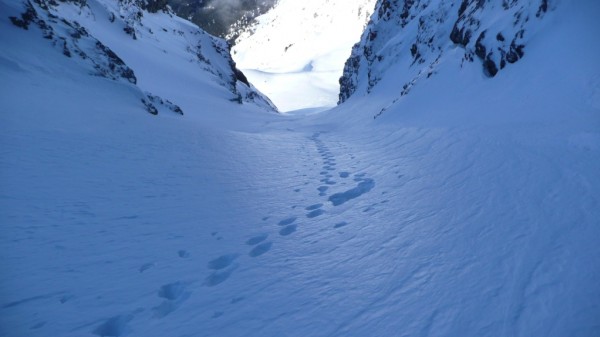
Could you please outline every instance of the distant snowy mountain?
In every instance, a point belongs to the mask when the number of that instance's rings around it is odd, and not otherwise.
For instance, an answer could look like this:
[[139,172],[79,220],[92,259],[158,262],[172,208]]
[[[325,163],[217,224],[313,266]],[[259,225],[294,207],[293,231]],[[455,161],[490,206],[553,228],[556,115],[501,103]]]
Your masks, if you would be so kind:
[[[274,109],[269,100],[253,88],[244,75],[236,67],[230,56],[228,43],[209,35],[195,26],[175,16],[162,4],[137,0],[104,1],[100,0],[68,1],[59,2],[40,0],[31,1],[5,2],[3,12],[14,26],[5,33],[5,40],[9,41],[17,35],[10,35],[13,28],[20,28],[26,33],[23,37],[28,45],[46,45],[64,56],[64,63],[80,68],[89,74],[127,82],[145,93],[144,103],[150,112],[157,113],[155,105],[165,105],[179,113],[196,109],[186,93],[201,88],[212,88],[211,97],[221,97],[225,100],[257,104],[267,109]],[[18,43],[3,57],[13,59],[17,63],[24,63],[22,55],[28,50],[19,48]]]
[[378,2],[375,12],[359,43],[353,47],[352,55],[346,63],[343,76],[340,80],[341,86],[339,102],[343,102],[356,93],[361,94],[369,92],[385,77],[393,77],[396,84],[401,87],[400,95],[408,94],[414,86],[436,74],[444,63],[452,62],[454,67],[480,67],[486,76],[493,77],[500,71],[525,56],[527,43],[547,24],[545,18],[556,6],[555,1],[541,0],[513,0],[493,1],[467,0],[458,1],[442,0],[427,0],[405,1],[383,0]]
[[373,10],[376,0],[331,0],[327,1],[313,0],[308,1],[280,0],[269,12],[257,18],[255,23],[234,32],[237,36],[232,51],[236,63],[248,76],[251,82],[271,98],[282,111],[314,107],[335,106],[339,89],[338,79],[342,74],[342,65],[350,54],[351,46],[358,41]]

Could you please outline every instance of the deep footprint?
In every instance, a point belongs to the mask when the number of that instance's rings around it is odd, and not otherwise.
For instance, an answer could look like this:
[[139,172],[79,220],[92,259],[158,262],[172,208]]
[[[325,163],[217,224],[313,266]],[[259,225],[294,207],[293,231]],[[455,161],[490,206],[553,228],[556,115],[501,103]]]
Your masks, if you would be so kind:
[[93,331],[94,334],[100,336],[104,336],[119,337],[124,336],[129,333],[131,329],[129,328],[128,323],[133,319],[133,315],[119,315],[109,319],[99,326]]
[[212,287],[220,284],[227,280],[231,275],[233,271],[233,269],[229,269],[221,271],[216,271],[207,277],[205,281],[205,285]]
[[287,236],[293,233],[297,230],[297,225],[290,225],[281,229],[279,233],[282,236]]
[[146,263],[141,266],[140,265],[139,272],[142,273],[149,269],[154,267],[156,265],[153,263]]
[[249,252],[249,256],[252,257],[256,257],[260,256],[264,254],[270,250],[272,246],[272,242],[267,242],[260,244],[255,247]]
[[280,226],[286,226],[291,224],[297,220],[297,217],[291,217],[280,221],[278,224]]
[[188,258],[190,257],[190,253],[185,250],[179,250],[178,252],[178,256],[182,258]]
[[172,283],[164,285],[159,289],[158,296],[162,298],[164,298],[168,300],[174,301],[180,298],[183,294],[186,287],[185,283],[179,282],[174,282],[176,283]]
[[258,244],[263,241],[267,239],[268,235],[269,234],[262,234],[253,237],[247,240],[246,243],[247,245],[251,245],[252,246]]
[[368,192],[374,188],[375,184],[374,180],[366,178],[355,187],[351,189],[341,193],[337,193],[330,196],[328,200],[335,206],[338,206],[348,201],[358,197]]
[[317,204],[316,204],[306,207],[305,210],[310,211],[318,209],[322,207],[324,205],[321,203]]
[[334,228],[339,228],[347,226],[349,224],[346,222],[341,222],[336,224],[335,223]]
[[244,301],[244,297],[235,297],[237,298],[233,298],[230,302],[231,304],[235,304],[242,301],[243,299]]
[[220,270],[225,268],[232,264],[238,256],[238,254],[227,254],[219,257],[208,262],[208,268],[211,269],[216,270]]
[[305,216],[308,218],[314,218],[319,216],[325,213],[325,211],[321,209],[317,209],[310,212]]

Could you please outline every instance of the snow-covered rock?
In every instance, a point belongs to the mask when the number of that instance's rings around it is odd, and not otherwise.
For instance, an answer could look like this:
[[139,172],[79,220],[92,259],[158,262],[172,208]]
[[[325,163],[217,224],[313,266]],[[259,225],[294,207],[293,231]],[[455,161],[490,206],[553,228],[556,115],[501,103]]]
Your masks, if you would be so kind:
[[14,25],[25,30],[36,28],[41,31],[43,37],[65,56],[69,58],[76,57],[81,62],[92,68],[91,74],[109,78],[115,80],[124,80],[133,84],[138,83],[133,71],[113,51],[88,33],[88,31],[77,22],[73,22],[65,19],[60,19],[55,10],[57,3],[41,1],[33,2],[23,2],[23,12],[18,16],[10,16],[9,18]]
[[[160,96],[177,112],[194,110],[192,105],[181,98],[183,92],[178,86],[182,85],[181,78],[189,78],[188,89],[210,87],[221,92],[213,94],[235,102],[251,102],[271,111],[275,109],[270,100],[257,91],[248,81],[243,73],[237,69],[230,55],[228,43],[221,39],[213,37],[192,24],[175,16],[163,1],[129,0],[74,0],[70,1],[40,0],[31,1],[27,0],[4,5],[10,7],[6,12],[14,26],[30,31],[32,43],[49,43],[66,57],[88,69],[88,73],[116,80],[123,80],[137,86],[141,92],[152,92],[144,100],[150,112],[157,113],[151,102],[164,102],[155,95]],[[165,87],[164,83],[174,83]],[[180,103],[184,108],[176,107]]]
[[401,90],[400,94],[405,95],[420,81],[435,75],[441,63],[445,62],[452,52],[452,58],[456,58],[455,48],[461,48],[459,62],[454,62],[455,67],[481,67],[484,74],[489,77],[493,77],[501,70],[525,56],[527,44],[545,24],[544,19],[555,6],[555,0],[514,0],[492,1],[470,0],[381,0],[377,4],[374,14],[359,43],[353,47],[352,54],[346,63],[343,76],[340,80],[341,88],[338,102],[343,102],[356,93],[362,94],[367,93],[384,77],[389,75],[391,68],[402,70],[392,71]]

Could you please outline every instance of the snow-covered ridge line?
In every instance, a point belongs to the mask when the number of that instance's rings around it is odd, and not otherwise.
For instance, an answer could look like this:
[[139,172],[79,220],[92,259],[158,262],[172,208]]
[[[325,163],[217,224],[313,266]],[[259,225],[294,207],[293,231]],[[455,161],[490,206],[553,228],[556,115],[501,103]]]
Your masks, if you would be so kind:
[[[268,110],[276,110],[275,106],[249,83],[244,74],[237,69],[229,53],[230,47],[226,41],[209,35],[194,25],[174,15],[164,1],[126,0],[63,0],[59,2],[52,0],[28,0],[19,2],[22,10],[18,15],[10,14],[10,20],[14,25],[27,30],[33,24],[40,29],[44,38],[48,40],[67,57],[78,63],[82,63],[89,69],[89,73],[115,80],[123,80],[138,87],[141,92],[148,92],[144,101],[148,111],[154,114],[159,113],[154,104],[162,105],[173,112],[182,113],[183,109],[170,101],[178,102],[177,94],[166,90],[155,82],[155,76],[162,72],[161,79],[177,85],[180,81],[180,76],[191,77],[210,86],[221,87],[222,94],[215,95],[235,102],[256,104]],[[196,90],[201,93],[203,85],[197,82]]]
[[496,1],[462,0],[459,5],[457,1],[445,0],[381,0],[376,5],[375,12],[359,43],[354,46],[351,57],[347,60],[340,83],[339,103],[343,102],[356,93],[369,93],[381,80],[390,68],[400,65],[404,69],[402,78],[398,81],[402,88],[400,94],[406,95],[416,83],[435,74],[439,66],[456,47],[463,48],[459,55],[461,59],[456,65],[462,68],[474,64],[479,64],[487,77],[494,77],[501,70],[525,56],[526,45],[539,30],[547,13],[556,8],[556,1],[548,0],[510,0]]
[[94,69],[92,74],[116,80],[124,80],[133,84],[137,84],[137,79],[132,69],[125,64],[111,49],[89,34],[88,31],[77,22],[67,20],[56,15],[53,6],[57,6],[56,2],[51,1],[35,0],[35,5],[29,1],[23,3],[24,10],[19,17],[15,16],[9,16],[9,18],[14,25],[28,31],[31,25],[36,25],[42,32],[44,38],[50,41],[52,45],[62,50],[63,55],[70,58],[78,55],[80,59],[87,63],[91,63]]
[[[93,76],[98,76],[133,85],[137,85],[137,79],[132,69],[124,63],[122,59],[113,51],[99,40],[89,34],[87,30],[77,22],[61,18],[56,14],[56,8],[59,4],[54,1],[35,0],[34,2],[29,1],[22,3],[24,10],[19,16],[9,16],[10,21],[16,26],[25,30],[29,30],[35,26],[41,31],[43,38],[47,40],[66,57],[71,59],[89,69],[88,73]],[[149,113],[156,115],[159,110],[153,102],[162,105],[163,100],[149,93],[144,96],[140,91],[141,101]],[[169,102],[171,110],[183,114],[181,108]]]

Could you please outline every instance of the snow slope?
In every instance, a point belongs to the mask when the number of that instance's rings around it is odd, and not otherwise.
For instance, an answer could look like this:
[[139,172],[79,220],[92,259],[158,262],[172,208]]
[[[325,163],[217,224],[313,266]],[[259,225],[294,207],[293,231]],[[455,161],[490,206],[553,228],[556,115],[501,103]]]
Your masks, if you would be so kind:
[[[583,336],[598,336],[600,260],[600,175],[600,47],[594,41],[600,4],[581,0],[558,5],[545,26],[527,45],[527,56],[490,79],[477,67],[455,68],[452,57],[440,65],[438,74],[399,99],[395,80],[383,78],[367,96],[356,95],[335,109],[323,113],[272,114],[252,105],[236,105],[199,87],[196,102],[204,108],[202,113],[148,115],[132,83],[88,75],[87,65],[76,66],[58,50],[1,17],[0,42],[13,48],[1,52],[0,167],[0,336],[11,336]],[[15,10],[11,2],[3,1],[2,14]],[[390,76],[404,66],[390,64]]]
[[[19,2],[12,4],[12,13],[7,9],[7,16],[12,16],[13,26],[22,22],[23,30],[30,31],[29,38],[43,41],[42,37],[58,49],[63,48],[62,53],[74,63],[86,63],[88,67],[95,68],[90,73],[107,77],[114,65],[108,64],[98,71],[98,64],[107,62],[98,60],[96,54],[106,54],[128,69],[131,82],[151,96],[158,95],[179,105],[185,110],[197,109],[197,102],[188,95],[195,88],[202,87],[210,96],[240,102],[249,102],[263,107],[268,110],[274,109],[270,101],[250,85],[245,77],[236,67],[229,54],[229,46],[225,41],[211,36],[192,24],[175,16],[167,10],[153,13],[147,11],[144,4],[134,0],[118,1],[91,0],[82,2],[68,1],[58,3],[51,1],[23,2],[30,4],[24,7]],[[15,42],[7,40],[7,46]],[[10,56],[18,59],[19,54]]]
[[327,106],[335,106],[339,89],[338,81],[342,73],[344,61],[348,58],[352,45],[357,42],[373,10],[375,0],[332,0],[324,1],[314,0],[306,1],[280,0],[270,11],[256,18],[256,23],[241,32],[235,32],[236,37],[232,51],[232,55],[239,67],[246,73],[253,84],[273,100],[281,111]]

